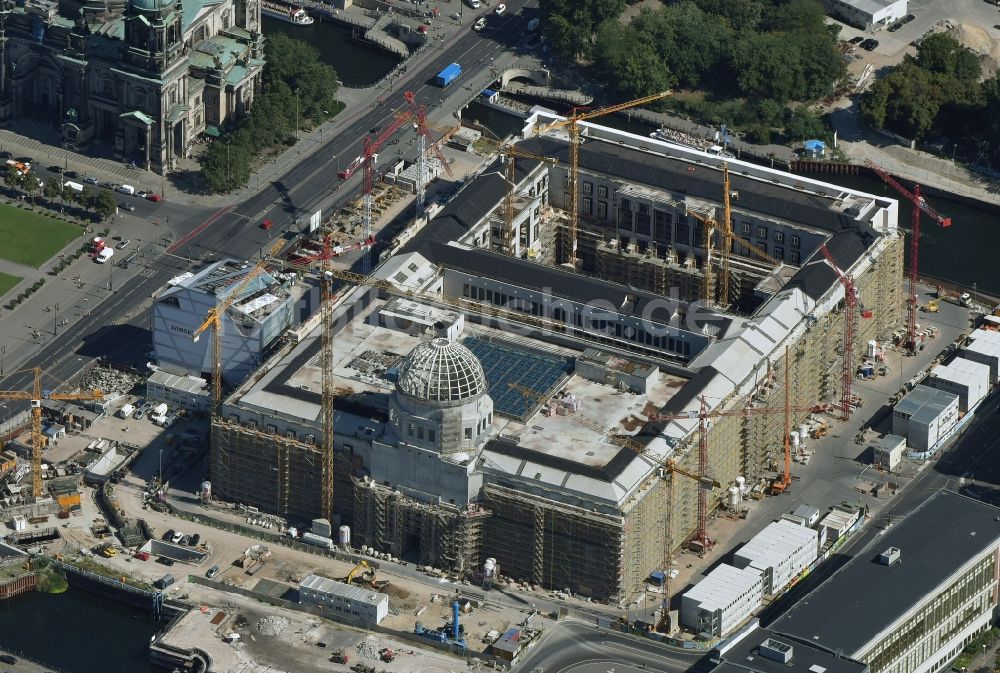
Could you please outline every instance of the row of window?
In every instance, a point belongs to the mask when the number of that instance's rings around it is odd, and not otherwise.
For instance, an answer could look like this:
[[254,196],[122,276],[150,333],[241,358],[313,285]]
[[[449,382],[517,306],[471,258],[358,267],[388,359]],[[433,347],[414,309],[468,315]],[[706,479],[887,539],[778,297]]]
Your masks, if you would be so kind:
[[[596,313],[605,314],[607,312],[594,310],[588,315],[574,306],[572,316],[568,316],[566,310],[561,306],[554,306],[549,314],[544,311],[544,305],[529,299],[508,296],[506,293],[464,283],[462,293],[465,298],[483,301],[509,309],[551,318],[562,323],[569,323],[592,332],[599,332],[686,356],[690,355],[690,345],[687,341],[668,334],[656,335],[644,329],[627,326],[616,320],[608,320],[595,317]],[[654,326],[655,330],[662,331],[667,328]]]
[[[768,238],[768,227],[764,226],[758,225],[756,230],[757,238],[766,241]],[[793,234],[789,236],[789,242],[792,248],[799,248],[801,245],[801,236]],[[785,231],[774,231],[774,243],[785,243]],[[745,236],[751,234],[752,226],[750,222],[743,222],[740,229]]]

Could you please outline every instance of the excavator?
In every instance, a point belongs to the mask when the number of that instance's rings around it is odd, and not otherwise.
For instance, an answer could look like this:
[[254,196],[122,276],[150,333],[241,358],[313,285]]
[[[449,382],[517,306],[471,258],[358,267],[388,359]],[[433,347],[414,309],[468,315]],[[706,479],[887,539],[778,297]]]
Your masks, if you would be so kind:
[[390,583],[388,580],[376,580],[376,570],[369,565],[366,560],[361,560],[357,564],[342,581],[349,585],[355,582],[364,584],[376,591],[380,590]]

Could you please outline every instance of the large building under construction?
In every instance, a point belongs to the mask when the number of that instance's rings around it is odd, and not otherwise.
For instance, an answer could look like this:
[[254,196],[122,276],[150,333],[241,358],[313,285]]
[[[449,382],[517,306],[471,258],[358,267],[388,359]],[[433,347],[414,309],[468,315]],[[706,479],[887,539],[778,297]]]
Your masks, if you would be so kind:
[[[352,530],[354,543],[459,572],[474,573],[491,557],[508,576],[613,601],[626,601],[698,528],[698,481],[683,474],[708,476],[719,484],[707,503],[715,508],[731,483],[762,494],[783,462],[786,375],[791,407],[842,401],[845,289],[833,264],[853,280],[866,317],[857,321],[855,362],[871,341],[889,335],[901,318],[902,249],[896,201],[584,122],[579,156],[577,252],[572,255],[567,138],[532,133],[541,118],[529,118],[520,148],[549,160],[517,160],[512,195],[505,162],[485,165],[427,225],[402,242],[376,271],[382,287],[349,287],[337,297],[333,365],[336,381],[334,511]],[[215,494],[299,521],[321,515],[320,333],[315,331],[281,351],[230,395],[213,424],[212,478]],[[698,415],[723,412],[708,425],[706,465],[700,464]],[[722,222],[729,212],[733,236],[705,227],[704,221]]]

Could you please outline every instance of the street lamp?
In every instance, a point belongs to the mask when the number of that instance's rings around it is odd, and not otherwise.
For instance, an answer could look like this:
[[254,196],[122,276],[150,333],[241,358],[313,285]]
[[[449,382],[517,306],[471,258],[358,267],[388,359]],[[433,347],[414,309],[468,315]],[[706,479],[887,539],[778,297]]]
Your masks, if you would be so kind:
[[299,123],[300,105],[300,90],[298,87],[295,91],[296,101],[296,118],[295,137],[296,143],[298,140],[299,129],[300,121]]

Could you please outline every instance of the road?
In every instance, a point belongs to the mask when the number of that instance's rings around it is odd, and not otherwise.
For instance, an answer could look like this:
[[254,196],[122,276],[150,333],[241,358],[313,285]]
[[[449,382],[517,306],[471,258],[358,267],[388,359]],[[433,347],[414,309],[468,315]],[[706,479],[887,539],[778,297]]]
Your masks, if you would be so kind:
[[[252,258],[268,246],[272,237],[293,227],[296,219],[321,207],[330,212],[360,193],[360,173],[338,185],[337,170],[362,152],[363,137],[375,126],[386,125],[395,112],[392,103],[385,105],[344,111],[342,125],[281,177],[263,186],[246,200],[208,214],[204,208],[192,208],[166,202],[154,203],[116,193],[119,201],[130,200],[136,207],[135,215],[158,219],[164,230],[169,230],[172,242],[144,275],[116,291],[112,300],[104,302],[37,351],[21,367],[41,366],[53,379],[69,380],[92,358],[102,356],[121,362],[141,362],[149,342],[145,312],[129,324],[112,326],[121,316],[142,305],[171,278],[192,266],[184,257],[199,259],[218,257]],[[465,70],[459,84],[488,69],[492,55],[504,47],[519,44],[526,32],[526,21],[519,13],[528,0],[511,0],[503,17],[490,16],[491,28],[480,33],[465,29],[450,40],[448,48],[427,54],[394,83],[395,92],[386,96],[402,105],[401,91],[414,90],[418,102],[432,105],[441,101],[442,89],[432,84],[433,77],[448,64],[458,61]],[[24,390],[30,388],[31,374],[21,370],[0,379],[0,390]],[[259,225],[266,216],[275,224],[268,232]]]
[[616,673],[624,673],[632,671],[656,671],[676,673],[689,670],[706,654],[700,650],[689,654],[667,648],[652,640],[641,639],[575,621],[566,621],[555,624],[547,630],[544,640],[518,662],[517,669],[529,673],[540,671],[547,673],[607,673],[612,670]]

